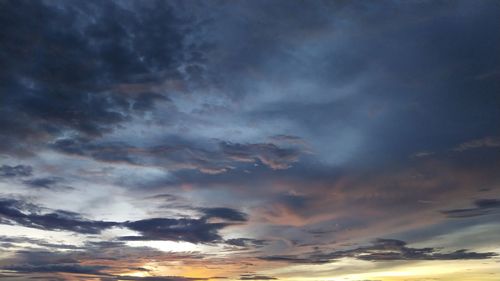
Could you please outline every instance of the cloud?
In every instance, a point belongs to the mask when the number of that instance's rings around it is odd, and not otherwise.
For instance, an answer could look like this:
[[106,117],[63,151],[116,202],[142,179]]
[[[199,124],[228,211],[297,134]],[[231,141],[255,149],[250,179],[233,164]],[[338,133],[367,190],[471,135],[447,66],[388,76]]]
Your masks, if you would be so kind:
[[267,256],[259,257],[259,259],[261,259],[265,261],[274,262],[280,262],[294,264],[322,264],[331,262],[331,260],[327,259],[320,259],[314,258],[302,257],[291,255],[273,255],[271,256]]
[[[246,214],[230,208],[202,208],[204,215],[200,218],[155,218],[132,221],[121,222],[89,220],[76,213],[59,210],[53,210],[43,213],[40,207],[12,199],[0,199],[0,213],[1,223],[13,223],[27,227],[56,231],[70,231],[83,234],[98,234],[107,229],[114,227],[123,227],[140,233],[140,236],[126,236],[120,237],[121,240],[126,241],[168,240],[173,241],[185,241],[193,243],[205,243],[222,242],[222,238],[218,232],[222,229],[228,226],[245,222],[247,218]],[[221,219],[224,222],[208,222],[213,218]]]
[[87,220],[83,218],[78,214],[60,210],[56,210],[52,212],[45,213],[41,213],[39,207],[27,204],[17,200],[11,199],[0,199],[0,218],[23,226],[47,230],[63,230],[86,234],[98,234],[103,230],[118,225],[118,223],[112,222]]
[[229,245],[241,247],[262,247],[266,245],[268,241],[260,239],[240,238],[235,238],[231,239],[227,239],[225,242]]
[[57,272],[64,273],[91,274],[96,275],[102,274],[101,270],[109,268],[105,266],[88,266],[77,264],[45,264],[43,265],[19,265],[3,267],[2,270],[14,271],[20,273],[53,273]]
[[26,244],[26,243],[34,245],[41,247],[52,249],[82,249],[82,247],[77,246],[69,244],[57,243],[50,242],[46,240],[40,239],[31,238],[22,236],[18,237],[6,236],[0,236],[0,241],[2,244],[0,247],[6,248],[6,244],[9,247],[17,247],[21,244]]
[[270,143],[246,144],[242,144],[226,142],[221,142],[220,145],[223,152],[228,158],[241,162],[253,162],[257,159],[271,168],[277,170],[289,168],[291,164],[297,161],[300,153],[298,150],[289,148],[281,148],[274,144]]
[[145,277],[129,276],[117,276],[115,277],[109,278],[105,278],[101,279],[102,281],[111,280],[122,280],[143,281],[189,281],[204,280],[208,280],[213,278],[195,278],[179,276],[149,276]]
[[473,202],[476,207],[473,208],[455,209],[440,211],[449,218],[466,218],[473,217],[482,216],[490,214],[496,210],[500,208],[500,200],[496,199],[481,199]]
[[[0,221],[6,229],[34,228],[25,235],[67,236],[81,248],[66,265],[110,265],[109,271],[127,275],[125,268],[137,268],[157,261],[170,270],[189,264],[194,272],[231,271],[235,280],[244,272],[273,272],[277,262],[314,264],[332,262],[339,258],[397,261],[487,258],[489,253],[481,253],[467,241],[452,241],[457,248],[419,248],[398,240],[332,247],[396,233],[409,241],[423,241],[416,233],[429,237],[467,229],[472,224],[491,223],[498,209],[496,201],[482,201],[460,210],[454,203],[478,196],[477,188],[491,188],[484,196],[498,196],[498,149],[484,149],[498,146],[498,82],[494,79],[475,79],[489,73],[498,73],[499,5],[490,1],[351,2],[347,1],[226,1],[221,5],[208,5],[190,1],[75,1],[18,1],[0,1],[0,158],[9,160],[0,169],[2,193],[38,202],[32,205],[20,200],[0,199]],[[165,240],[212,244],[195,246],[205,252],[179,255],[157,253],[146,247],[131,249],[124,245],[170,245]],[[18,247],[41,247],[52,252],[67,250],[43,241],[5,239],[6,256],[16,255]],[[53,193],[52,189],[66,182],[78,188],[70,193]],[[484,216],[477,220],[443,220],[447,217]],[[466,140],[475,140],[455,147],[463,153],[440,153]],[[142,199],[153,193],[173,193],[156,199]],[[87,243],[111,236],[121,241],[100,241],[100,245]],[[79,213],[66,212],[56,204],[69,205]],[[43,266],[20,261],[11,265]],[[488,236],[481,245],[496,242]],[[411,159],[407,156],[417,151],[424,152]],[[160,242],[129,242],[133,240],[156,240]],[[220,259],[209,264],[209,255]],[[430,157],[424,157],[427,151],[437,152]],[[194,255],[204,257],[191,263]],[[222,252],[205,250],[220,247]],[[267,259],[254,259],[256,254]]]
[[379,239],[375,241],[374,245],[364,248],[360,248],[354,251],[355,257],[359,259],[373,261],[407,260],[456,260],[479,259],[488,259],[497,256],[497,254],[492,252],[481,253],[473,252],[469,252],[465,249],[454,251],[455,252],[443,253],[439,252],[438,249],[432,248],[415,248],[407,247],[406,242],[392,239]]
[[31,166],[23,165],[10,166],[8,165],[3,165],[1,166],[0,167],[0,177],[6,177],[4,178],[15,177],[28,177],[32,175],[33,169]]
[[[30,279],[34,276],[38,276],[42,279],[57,276],[61,273],[65,273],[63,280],[81,277],[81,274],[90,275],[101,280],[115,280],[180,281],[206,280],[211,278],[193,278],[181,276],[172,276],[154,275],[154,271],[141,266],[151,261],[174,262],[181,260],[185,263],[195,262],[203,257],[196,253],[186,253],[182,254],[159,251],[148,247],[131,247],[122,242],[114,241],[100,241],[92,242],[88,241],[78,249],[68,249],[64,251],[57,251],[53,249],[49,251],[41,251],[30,248],[26,250],[13,251],[9,257],[2,260],[0,270],[7,271],[14,276],[24,279]],[[127,275],[139,271],[148,273],[149,277],[140,277]],[[221,280],[224,277],[213,277]]]
[[45,177],[41,178],[35,178],[28,180],[23,181],[23,183],[27,185],[28,187],[36,189],[44,189],[61,190],[65,190],[72,189],[72,187],[61,185],[62,179],[57,177]]
[[218,174],[226,172],[232,169],[238,164],[253,163],[259,162],[273,169],[285,169],[290,168],[291,164],[297,161],[302,151],[295,148],[283,148],[271,143],[261,143],[245,144],[222,142],[215,143],[216,149],[204,149],[195,144],[187,142],[174,144],[145,147],[140,147],[127,144],[123,142],[97,143],[93,142],[89,139],[77,138],[63,138],[55,141],[51,146],[55,150],[71,155],[85,156],[100,161],[110,163],[123,163],[144,166],[155,166],[171,170],[194,169],[206,174]]
[[120,238],[121,240],[128,241],[155,240],[187,241],[193,243],[205,243],[221,241],[222,237],[218,233],[218,231],[230,225],[226,223],[207,223],[207,221],[203,219],[174,219],[154,218],[131,222],[127,222],[122,225],[132,230],[137,231],[142,235],[140,236],[125,236]]
[[239,280],[278,280],[278,278],[273,277],[269,276],[261,275],[243,274],[245,275],[241,275]]
[[493,148],[500,147],[500,138],[498,137],[485,137],[487,138],[478,139],[466,142],[459,145],[452,149],[455,151],[462,152],[469,150],[483,148]]
[[273,261],[290,263],[309,264],[319,264],[333,262],[338,259],[345,258],[352,258],[369,261],[391,261],[414,260],[464,260],[487,259],[494,258],[498,254],[491,252],[470,252],[464,249],[446,253],[441,252],[436,248],[415,248],[407,247],[407,243],[401,240],[389,239],[377,239],[370,246],[360,247],[348,250],[329,252],[331,253],[314,253],[304,256],[267,256],[259,258],[268,261]]
[[[0,112],[0,152],[14,155],[31,153],[48,141],[65,133],[71,133],[93,138],[114,130],[117,125],[154,108],[157,103],[168,100],[164,94],[166,89],[156,90],[154,85],[163,85],[165,81],[183,79],[177,70],[186,51],[182,43],[187,32],[178,28],[181,21],[169,2],[155,1],[140,4],[131,2],[127,5],[114,2],[103,4],[98,1],[74,2],[34,2],[21,0],[16,3],[4,1],[0,4],[2,27],[0,41],[4,42],[0,54],[3,67],[0,73],[0,90],[3,94]],[[134,91],[126,91],[127,85],[153,85],[153,86],[136,87]],[[197,50],[194,44],[190,50]]]
[[218,207],[219,208],[202,208],[201,210],[204,214],[204,219],[218,218],[220,219],[238,222],[243,222],[247,221],[247,216],[246,214],[236,210],[235,209]]

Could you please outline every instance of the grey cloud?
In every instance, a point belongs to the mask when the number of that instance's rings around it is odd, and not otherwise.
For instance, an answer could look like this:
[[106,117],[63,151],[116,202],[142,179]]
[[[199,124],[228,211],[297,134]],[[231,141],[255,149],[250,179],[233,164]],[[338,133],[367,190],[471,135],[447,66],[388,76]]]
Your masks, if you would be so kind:
[[289,168],[291,164],[297,161],[300,153],[298,150],[290,148],[281,148],[272,143],[246,144],[241,144],[226,142],[221,142],[220,145],[224,154],[231,159],[241,162],[253,162],[257,159],[266,165],[273,169],[285,169]]
[[224,142],[215,143],[218,149],[209,150],[199,147],[195,144],[185,143],[147,147],[137,147],[122,142],[106,143],[95,143],[87,139],[71,139],[58,139],[51,145],[55,150],[68,154],[89,157],[99,161],[125,163],[135,165],[152,165],[174,170],[189,169],[195,169],[207,174],[218,174],[231,170],[236,164],[253,163],[259,161],[272,169],[288,169],[292,163],[297,161],[302,151],[294,148],[283,148],[271,143],[264,143],[244,144]]
[[[246,214],[230,208],[203,208],[204,215],[200,218],[180,218],[176,219],[162,218],[155,218],[123,222],[89,220],[76,213],[59,210],[52,210],[43,214],[38,206],[26,204],[20,201],[12,199],[0,199],[0,212],[1,224],[12,223],[28,227],[56,231],[70,231],[85,234],[100,234],[103,230],[115,227],[124,227],[139,232],[141,236],[127,236],[119,238],[124,241],[153,240],[185,241],[195,243],[207,243],[222,242],[222,238],[219,233],[220,230],[228,226],[241,223],[246,222],[247,218]],[[223,219],[223,222],[210,222],[211,218]]]
[[370,246],[360,247],[348,250],[336,251],[328,253],[313,253],[309,255],[299,256],[267,256],[260,258],[267,261],[273,261],[290,263],[309,264],[319,264],[333,262],[338,259],[347,257],[370,261],[390,261],[413,260],[457,260],[480,259],[489,259],[498,256],[493,252],[470,252],[464,249],[459,250],[452,252],[444,253],[435,248],[416,248],[408,247],[406,242],[400,240],[390,239],[377,239]]
[[264,247],[267,243],[268,241],[260,239],[240,238],[235,238],[231,239],[227,239],[225,242],[229,245],[241,247]]
[[[201,243],[222,242],[222,238],[217,231],[236,223],[247,222],[247,215],[239,211],[229,208],[203,208],[201,210],[204,215],[198,219],[189,219],[185,218],[175,219],[155,218],[129,222],[125,222],[123,225],[128,228],[139,232],[142,236],[128,236],[119,238],[125,241],[150,240],[160,240],[185,241],[195,243]],[[209,222],[213,218],[221,219],[224,222]]]
[[23,165],[9,166],[11,165],[3,165],[1,166],[0,167],[0,177],[6,177],[4,178],[15,177],[27,177],[32,175],[33,169],[31,166]]
[[55,177],[42,177],[40,178],[35,178],[28,180],[22,182],[31,188],[38,189],[64,190],[72,189],[71,187],[60,184],[63,180],[61,178]]
[[103,230],[118,225],[118,223],[112,222],[87,220],[83,218],[78,214],[59,210],[47,213],[41,213],[38,207],[31,207],[18,200],[10,199],[0,199],[0,217],[5,220],[11,222],[24,226],[29,227],[48,230],[64,230],[87,234],[98,234]]
[[[168,80],[183,80],[177,69],[187,51],[183,48],[184,37],[187,33],[171,4],[163,1],[134,2],[66,1],[35,2],[21,1],[2,1],[0,5],[1,41],[5,43],[0,51],[0,60],[3,67],[0,74],[3,107],[0,111],[0,152],[10,154],[26,154],[65,132],[70,132],[92,138],[100,136],[112,130],[119,124],[130,120],[132,116],[153,109],[156,103],[169,99],[156,91],[151,85],[163,84]],[[194,44],[191,51],[197,51]]]
[[138,231],[142,236],[125,236],[120,238],[121,240],[126,241],[157,240],[186,241],[193,243],[205,243],[221,241],[222,237],[217,232],[230,224],[224,223],[208,223],[202,219],[174,219],[154,218],[152,219],[148,219],[124,223],[124,226],[132,230]]
[[15,246],[17,245],[15,244],[22,244],[27,243],[35,245],[41,247],[43,247],[51,249],[82,249],[82,247],[77,246],[68,244],[58,243],[54,243],[41,239],[36,239],[27,237],[19,236],[0,236],[0,242],[9,244],[10,247]]
[[97,275],[102,274],[101,270],[109,268],[105,266],[88,266],[77,264],[73,264],[67,263],[69,264],[55,264],[33,265],[19,265],[3,267],[2,270],[14,271],[18,273],[53,273],[57,272],[66,273],[89,274]]
[[[216,64],[211,74],[224,81],[223,86],[238,99],[256,106],[250,116],[256,123],[264,125],[267,120],[285,120],[295,126],[292,134],[307,136],[316,150],[329,152],[325,157],[356,146],[346,158],[377,165],[382,161],[396,161],[424,147],[432,151],[478,135],[496,134],[499,115],[496,99],[498,86],[493,80],[479,81],[472,79],[480,73],[490,73],[497,70],[500,59],[496,47],[499,43],[498,30],[492,27],[499,24],[500,7],[497,3],[458,1],[453,3],[421,1],[407,2],[403,5],[395,1],[369,2],[333,2],[315,1],[308,3],[306,13],[302,3],[283,1],[251,1],[226,6],[220,11],[216,40]],[[471,98],[471,92],[482,92],[481,98]]]
[[271,256],[268,256],[260,257],[261,260],[272,262],[280,262],[294,264],[322,264],[331,262],[331,260],[329,259],[322,259],[303,257],[292,255],[275,255]]
[[455,151],[462,152],[473,149],[484,148],[491,148],[500,147],[500,138],[498,137],[485,137],[487,138],[478,139],[462,143],[454,148],[452,149]]
[[[58,251],[45,251],[27,250],[12,252],[11,256],[3,261],[0,270],[9,271],[14,275],[24,280],[38,275],[40,279],[48,278],[58,273],[69,273],[71,278],[76,278],[82,274],[91,275],[102,280],[136,280],[159,281],[184,281],[205,280],[209,278],[192,278],[180,276],[155,276],[143,277],[129,276],[125,274],[115,275],[116,272],[147,271],[147,269],[137,266],[147,261],[160,259],[176,261],[180,259],[200,259],[200,255],[190,254],[183,254],[167,253],[145,247],[132,247],[126,246],[123,242],[109,241],[102,241],[98,242],[88,242],[81,248],[77,250],[71,250],[62,252]],[[109,266],[99,265],[105,262],[111,262]],[[119,264],[114,264],[118,261],[122,262]]]
[[440,211],[449,218],[465,218],[481,216],[485,215],[490,214],[496,210],[500,209],[500,200],[496,199],[482,199],[474,201],[475,208],[456,209]]
[[[157,207],[131,197],[128,192],[148,196],[146,188],[154,185],[177,194],[189,193],[186,200],[201,202],[205,208],[186,207],[197,216],[180,218],[150,217],[128,221],[104,221],[69,212],[30,205],[18,200],[0,200],[0,223],[42,229],[94,235],[114,227],[137,232],[136,236],[122,237],[120,241],[87,246],[104,259],[141,260],[141,256],[122,249],[127,240],[166,240],[214,243],[254,249],[262,246],[259,235],[276,237],[302,250],[316,245],[318,251],[301,255],[286,255],[267,244],[264,260],[291,263],[326,263],[344,257],[374,261],[486,259],[494,254],[461,250],[448,252],[437,248],[416,248],[397,240],[378,240],[368,246],[318,252],[332,239],[352,238],[407,230],[429,213],[436,212],[436,204],[417,203],[462,200],[464,196],[474,196],[476,187],[488,186],[490,196],[497,193],[498,148],[498,138],[489,136],[499,135],[498,85],[500,6],[496,1],[286,1],[218,1],[218,5],[198,4],[194,1],[60,1],[0,1],[0,154],[15,158],[0,168],[2,178],[36,187],[44,202],[59,202],[46,189],[59,185],[49,177],[21,178],[33,175],[25,166],[15,166],[16,157],[41,153],[32,165],[51,165],[54,177],[71,179],[66,173],[89,180],[89,188],[75,209],[88,207],[87,202],[109,189],[93,192],[92,187],[114,185],[109,192],[137,183],[137,189],[117,192],[116,204],[104,210],[111,218],[131,202],[141,215]],[[233,225],[247,224],[248,216],[237,210],[209,206],[233,206],[260,213],[273,206],[272,218],[289,215],[305,227],[276,227],[270,219],[264,226],[252,220],[246,230],[258,239],[221,237]],[[442,215],[457,218],[481,216],[482,223],[495,217],[499,200],[478,200],[474,206],[454,209],[444,205]],[[410,160],[423,166],[411,166],[400,175],[400,167],[407,167],[408,156],[416,151],[443,151],[461,143],[456,149],[465,153],[442,153]],[[445,226],[454,222],[465,228],[471,220],[448,220],[440,225],[448,231],[460,228]],[[104,168],[97,178],[77,171]],[[172,204],[154,212],[181,211],[180,206]],[[154,200],[175,201],[169,195]],[[303,228],[320,230],[310,235]],[[331,216],[338,227],[329,226]],[[302,155],[310,148],[315,154]]]
[[232,221],[239,222],[243,222],[247,221],[247,216],[245,213],[229,208],[218,207],[216,208],[202,208],[201,210],[204,214],[204,219],[217,218]]

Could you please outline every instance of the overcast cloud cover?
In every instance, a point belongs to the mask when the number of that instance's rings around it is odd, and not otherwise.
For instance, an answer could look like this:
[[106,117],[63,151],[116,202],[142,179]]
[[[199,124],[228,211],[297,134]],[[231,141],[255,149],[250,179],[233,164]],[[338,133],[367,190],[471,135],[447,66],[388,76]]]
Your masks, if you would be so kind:
[[0,0],[0,280],[99,280],[192,281],[196,280],[475,281],[494,281],[500,276],[500,2],[494,0],[432,1],[313,1],[285,0],[219,1],[129,0]]

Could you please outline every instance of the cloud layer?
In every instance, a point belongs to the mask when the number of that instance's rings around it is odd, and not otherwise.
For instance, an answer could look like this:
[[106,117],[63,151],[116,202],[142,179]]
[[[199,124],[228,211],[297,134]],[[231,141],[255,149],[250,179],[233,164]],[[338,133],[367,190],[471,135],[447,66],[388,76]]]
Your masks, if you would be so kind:
[[498,265],[500,220],[500,126],[499,87],[500,67],[500,3],[488,0],[443,2],[439,1],[228,1],[126,0],[54,1],[0,0],[0,234],[0,280],[146,280],[151,281],[226,280],[375,280],[384,281],[429,280],[438,276],[444,280],[494,280]]

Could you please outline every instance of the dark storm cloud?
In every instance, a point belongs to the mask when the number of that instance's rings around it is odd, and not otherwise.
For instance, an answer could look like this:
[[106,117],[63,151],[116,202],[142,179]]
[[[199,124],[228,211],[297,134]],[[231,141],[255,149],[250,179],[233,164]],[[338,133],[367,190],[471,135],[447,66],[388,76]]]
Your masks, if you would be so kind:
[[[200,218],[181,218],[177,219],[161,218],[154,218],[134,221],[120,222],[90,220],[83,218],[80,214],[59,210],[52,210],[49,212],[43,213],[40,207],[12,199],[0,199],[0,215],[1,223],[6,224],[15,224],[27,227],[56,231],[70,231],[83,234],[100,234],[103,230],[115,227],[122,227],[139,232],[141,236],[128,236],[120,237],[121,240],[126,241],[166,240],[175,241],[185,241],[195,243],[204,243],[223,242],[222,238],[219,234],[220,230],[228,226],[241,223],[246,222],[247,218],[246,214],[230,208],[203,208],[201,213],[205,214]],[[213,218],[221,219],[224,222],[208,222]]]
[[496,211],[496,210],[500,209],[500,200],[496,199],[482,199],[474,201],[475,208],[454,209],[441,211],[443,214],[450,218],[465,218],[481,216],[489,214]]
[[8,165],[4,165],[0,166],[0,177],[10,178],[11,177],[27,177],[32,175],[33,169],[31,166],[23,165],[10,166]]
[[309,264],[318,264],[332,262],[338,259],[347,257],[370,261],[390,261],[413,260],[464,260],[487,259],[496,257],[498,253],[488,252],[471,252],[464,249],[454,251],[454,252],[443,253],[437,248],[416,248],[408,247],[406,242],[400,240],[390,239],[377,239],[370,246],[360,247],[348,250],[340,251],[336,251],[329,253],[315,253],[305,256],[269,256],[260,258],[267,261],[273,261],[290,263]]
[[168,99],[158,93],[152,93],[147,85],[161,84],[168,79],[181,79],[176,69],[184,57],[183,40],[186,31],[168,1],[149,1],[145,3],[130,1],[115,2],[83,1],[0,1],[0,40],[3,44],[0,50],[2,106],[0,110],[0,152],[9,154],[29,151],[66,131],[71,131],[89,137],[95,137],[111,130],[120,123],[130,119],[131,115],[152,109],[156,102]]

